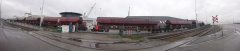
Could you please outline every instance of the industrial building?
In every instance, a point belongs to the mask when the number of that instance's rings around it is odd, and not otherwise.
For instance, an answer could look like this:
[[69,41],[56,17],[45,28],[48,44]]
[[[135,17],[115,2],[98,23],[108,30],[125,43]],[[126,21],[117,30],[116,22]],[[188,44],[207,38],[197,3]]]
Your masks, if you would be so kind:
[[178,18],[167,16],[128,16],[125,18],[138,18],[147,19],[160,20],[164,21],[165,20],[185,20],[183,19]]
[[94,28],[95,25],[97,25],[97,22],[95,18],[82,18],[83,20],[83,24],[85,24],[87,28],[87,31],[89,31]]
[[[97,17],[97,19],[98,31],[103,32],[117,32],[121,31],[121,29],[124,31],[126,31],[130,30],[132,32],[149,31],[147,32],[162,32],[163,28],[165,31],[167,27],[167,30],[172,30],[182,28],[192,28],[192,22],[194,21],[189,21],[184,19],[176,18],[168,16],[127,16],[126,18],[120,17]],[[202,24],[204,22],[198,22],[200,23],[196,23],[198,24]]]

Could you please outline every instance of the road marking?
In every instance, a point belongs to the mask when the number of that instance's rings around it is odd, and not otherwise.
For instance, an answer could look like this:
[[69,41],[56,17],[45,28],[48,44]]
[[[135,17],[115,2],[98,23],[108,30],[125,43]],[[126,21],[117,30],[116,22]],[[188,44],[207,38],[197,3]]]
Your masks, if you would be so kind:
[[179,46],[180,47],[184,47],[193,46],[191,45],[186,44]]
[[235,32],[240,35],[240,32],[238,31]]

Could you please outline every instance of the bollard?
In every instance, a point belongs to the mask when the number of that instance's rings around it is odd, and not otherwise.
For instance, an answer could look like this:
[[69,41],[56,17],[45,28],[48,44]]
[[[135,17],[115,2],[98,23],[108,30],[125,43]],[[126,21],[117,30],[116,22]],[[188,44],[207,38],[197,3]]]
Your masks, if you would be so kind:
[[[212,25],[214,26],[213,29],[214,31],[212,32],[215,32],[216,31],[214,27],[216,26]],[[217,36],[216,33],[213,34],[216,36]]]

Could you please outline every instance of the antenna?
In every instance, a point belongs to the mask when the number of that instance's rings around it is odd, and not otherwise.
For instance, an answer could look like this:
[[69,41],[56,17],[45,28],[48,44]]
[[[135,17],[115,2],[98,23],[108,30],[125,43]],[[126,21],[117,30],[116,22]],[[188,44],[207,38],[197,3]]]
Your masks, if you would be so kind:
[[233,14],[233,25],[235,21],[234,20],[234,15],[236,14]]

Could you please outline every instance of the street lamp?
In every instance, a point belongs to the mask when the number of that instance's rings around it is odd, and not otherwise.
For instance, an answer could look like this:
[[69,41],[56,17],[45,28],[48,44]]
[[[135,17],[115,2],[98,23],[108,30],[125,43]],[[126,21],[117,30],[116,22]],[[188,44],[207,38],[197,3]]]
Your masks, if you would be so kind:
[[195,10],[196,20],[197,22],[197,17],[196,6],[196,0],[195,1]]
[[39,26],[41,27],[42,26],[43,18],[43,10],[44,4],[44,0],[43,1],[41,9],[41,13],[40,24]]
[[205,11],[206,17],[206,25],[207,23],[207,11]]
[[3,26],[3,24],[2,19],[3,21],[2,16],[2,0],[1,0],[0,7],[0,16],[1,22],[1,26]]

